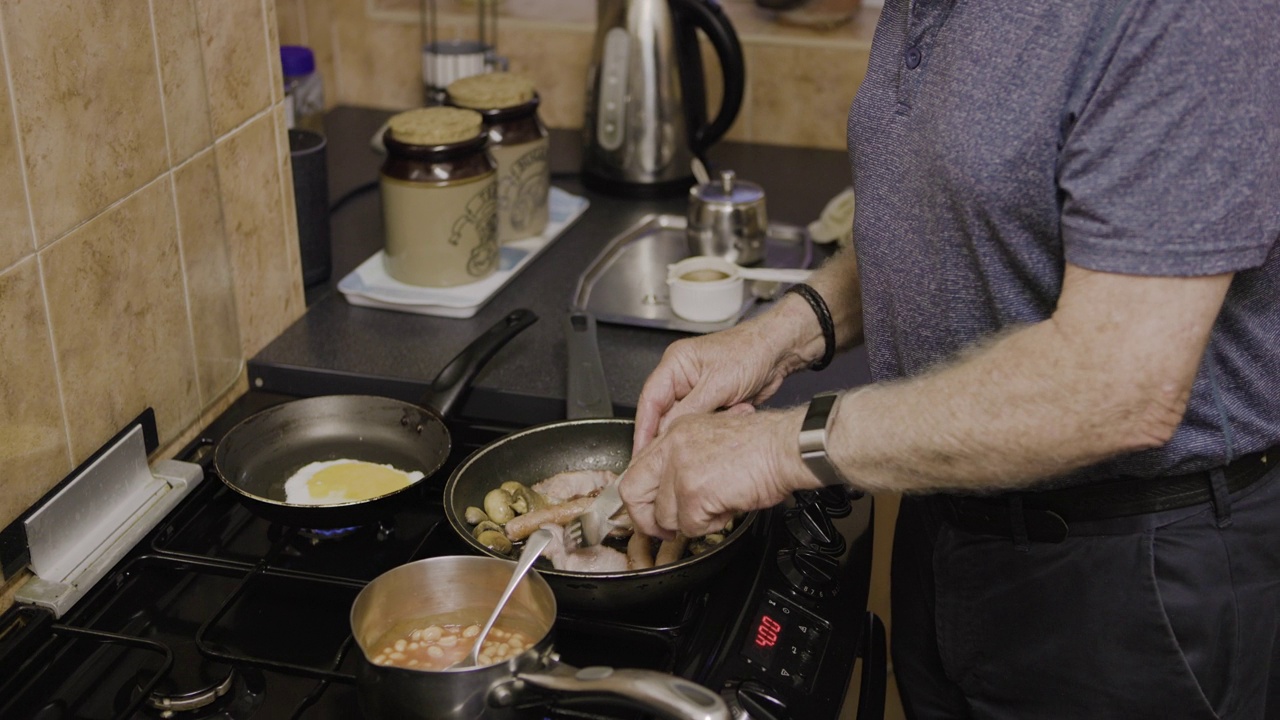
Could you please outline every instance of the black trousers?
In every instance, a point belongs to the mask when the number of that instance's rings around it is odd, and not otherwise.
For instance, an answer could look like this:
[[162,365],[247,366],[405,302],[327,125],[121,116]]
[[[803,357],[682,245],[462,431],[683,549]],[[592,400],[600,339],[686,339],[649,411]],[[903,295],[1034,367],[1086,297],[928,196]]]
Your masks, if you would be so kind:
[[1089,718],[1185,718],[1280,719],[1280,471],[1279,467],[1217,507],[1212,503],[1152,514],[1076,525],[1064,542],[1016,544],[1012,539],[965,533],[946,523],[942,499],[926,496],[903,498],[893,549],[891,649],[895,673],[907,718]]

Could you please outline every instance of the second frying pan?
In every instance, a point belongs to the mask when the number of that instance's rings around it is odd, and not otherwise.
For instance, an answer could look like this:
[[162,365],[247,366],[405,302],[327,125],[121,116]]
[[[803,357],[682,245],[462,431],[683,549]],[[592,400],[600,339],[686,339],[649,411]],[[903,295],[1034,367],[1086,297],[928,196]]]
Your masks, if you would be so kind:
[[[264,410],[240,422],[217,445],[214,461],[218,476],[253,512],[267,519],[292,526],[316,529],[351,527],[387,516],[399,502],[406,502],[447,459],[452,442],[443,418],[450,414],[478,372],[499,349],[538,319],[530,310],[514,310],[469,345],[438,374],[422,402],[415,404],[382,397],[347,395],[323,396],[293,401]],[[390,465],[405,471],[422,471],[425,478],[406,487],[374,498],[324,505],[307,505],[287,502],[284,487],[285,481],[309,462],[350,459]]]

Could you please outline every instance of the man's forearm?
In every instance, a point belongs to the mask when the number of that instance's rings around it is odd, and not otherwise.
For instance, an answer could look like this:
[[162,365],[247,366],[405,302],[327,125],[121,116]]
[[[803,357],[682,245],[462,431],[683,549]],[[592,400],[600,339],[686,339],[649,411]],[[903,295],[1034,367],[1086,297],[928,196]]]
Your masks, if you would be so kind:
[[914,378],[872,387],[842,399],[834,411],[828,448],[834,462],[854,483],[866,489],[904,491],[1014,488],[1068,472],[1120,454],[1164,444],[1179,424],[1201,356],[1230,278],[1126,278],[1072,268],[1067,272],[1072,284],[1053,319],[1013,330],[980,345],[949,364]]

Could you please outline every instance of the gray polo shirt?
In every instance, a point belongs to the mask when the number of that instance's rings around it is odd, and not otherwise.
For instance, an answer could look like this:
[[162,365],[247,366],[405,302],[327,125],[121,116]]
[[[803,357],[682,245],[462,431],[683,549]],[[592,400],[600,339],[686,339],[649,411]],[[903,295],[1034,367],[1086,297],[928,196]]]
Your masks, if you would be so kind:
[[1090,475],[1189,473],[1280,442],[1280,45],[1280,13],[1273,0],[1241,0],[1225,3],[1192,0],[887,0],[873,42],[869,70],[850,111],[848,137],[857,203],[855,238],[864,293],[867,346],[876,379],[910,376],[1005,327],[1048,319],[1057,304],[1066,260],[1092,270],[1139,275],[1190,276],[1237,272],[1203,360],[1184,421],[1167,446],[1116,459]]

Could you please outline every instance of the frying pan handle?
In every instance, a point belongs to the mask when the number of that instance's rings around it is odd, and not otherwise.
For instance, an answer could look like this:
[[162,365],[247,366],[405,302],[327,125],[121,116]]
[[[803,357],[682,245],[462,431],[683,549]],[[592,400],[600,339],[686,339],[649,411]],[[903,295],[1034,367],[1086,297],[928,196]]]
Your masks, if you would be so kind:
[[656,671],[635,669],[615,669],[607,667],[588,667],[579,670],[566,665],[559,665],[546,673],[519,673],[517,679],[538,687],[562,692],[616,695],[634,702],[648,709],[679,720],[731,720],[731,715],[726,704],[718,694],[702,686],[676,676]]
[[435,410],[442,416],[449,416],[478,373],[497,352],[513,338],[536,321],[538,316],[529,309],[515,309],[470,344],[441,370],[432,382],[428,391],[419,404]]
[[569,367],[567,379],[566,415],[568,419],[599,418],[613,418],[613,409],[599,352],[595,318],[589,313],[575,309],[565,318],[565,326]]

